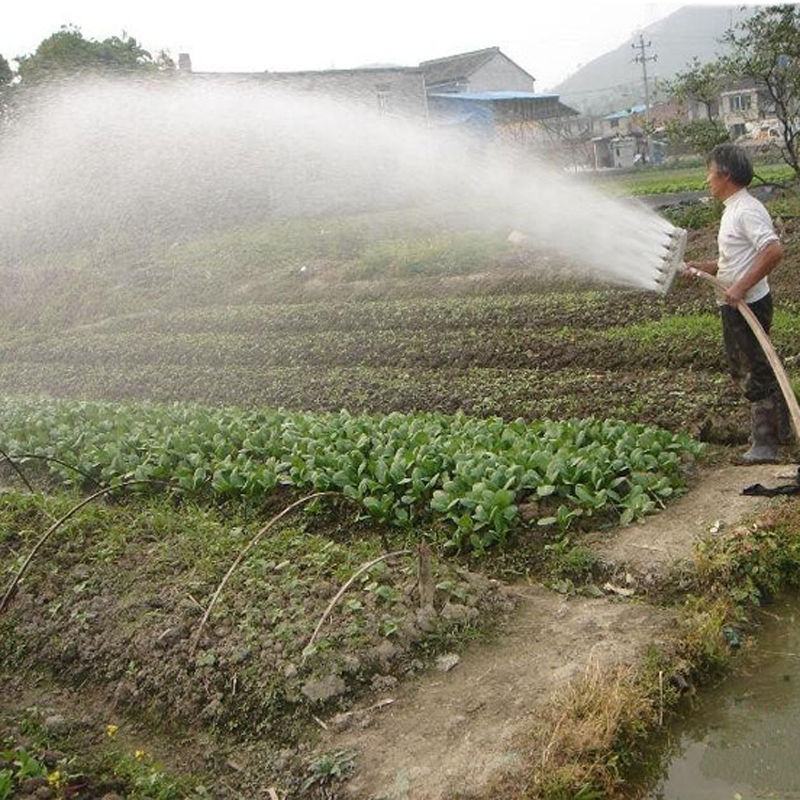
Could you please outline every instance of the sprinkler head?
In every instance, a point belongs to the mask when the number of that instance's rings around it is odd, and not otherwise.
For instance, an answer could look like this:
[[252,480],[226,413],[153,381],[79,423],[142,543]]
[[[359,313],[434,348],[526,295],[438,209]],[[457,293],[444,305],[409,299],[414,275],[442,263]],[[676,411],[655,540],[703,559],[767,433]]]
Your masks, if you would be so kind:
[[667,294],[676,276],[681,271],[688,237],[688,231],[675,227],[669,235],[670,239],[667,245],[655,278],[655,290],[663,294]]

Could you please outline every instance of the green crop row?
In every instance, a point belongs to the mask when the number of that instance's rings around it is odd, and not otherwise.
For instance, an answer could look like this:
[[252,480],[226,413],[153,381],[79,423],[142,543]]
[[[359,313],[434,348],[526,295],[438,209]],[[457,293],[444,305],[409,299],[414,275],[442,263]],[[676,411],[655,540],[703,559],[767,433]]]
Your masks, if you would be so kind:
[[[707,170],[703,165],[699,167],[655,170],[646,170],[609,179],[612,190],[638,195],[673,193],[689,191],[698,191],[704,189]],[[767,165],[756,165],[755,170],[757,176],[754,181],[754,185],[764,182],[786,182],[793,177],[793,170],[786,164],[779,163]]]
[[385,330],[458,330],[498,326],[516,326],[557,327],[567,324],[591,328],[655,318],[662,314],[667,306],[658,295],[636,292],[586,291],[527,293],[513,295],[493,294],[477,297],[425,297],[412,300],[383,300],[310,302],[290,304],[218,306],[164,310],[109,319],[95,329],[102,333],[155,332],[175,334],[218,333],[260,334],[266,332],[285,335],[305,332]]
[[[290,336],[268,332],[167,334],[151,330],[143,332],[76,332],[0,347],[0,362],[65,365],[87,369],[110,365],[133,368],[148,365],[180,370],[228,370],[233,367],[256,370],[305,367],[327,369],[353,366],[404,369],[489,368],[557,370],[578,366],[587,370],[622,370],[659,368],[725,370],[719,319],[712,306],[704,313],[674,315],[598,330],[572,326],[547,329],[528,326],[433,330],[304,331]],[[778,309],[772,336],[779,353],[793,354],[800,325],[800,316],[795,311]]]
[[[194,406],[119,406],[101,402],[7,401],[0,411],[0,442],[5,451],[53,456],[76,466],[99,482],[108,483],[127,478],[169,481],[215,499],[233,497],[259,502],[280,485],[302,490],[336,491],[353,500],[378,522],[407,526],[436,512],[450,523],[452,546],[480,549],[505,539],[518,519],[518,503],[534,498],[543,508],[538,523],[566,529],[576,517],[602,512],[626,523],[653,510],[657,504],[682,487],[681,463],[699,453],[700,446],[685,435],[618,421],[585,420],[524,422],[429,414],[406,415],[395,413],[382,417],[264,411],[212,410]],[[53,462],[51,469],[65,481],[76,482],[76,474]]]

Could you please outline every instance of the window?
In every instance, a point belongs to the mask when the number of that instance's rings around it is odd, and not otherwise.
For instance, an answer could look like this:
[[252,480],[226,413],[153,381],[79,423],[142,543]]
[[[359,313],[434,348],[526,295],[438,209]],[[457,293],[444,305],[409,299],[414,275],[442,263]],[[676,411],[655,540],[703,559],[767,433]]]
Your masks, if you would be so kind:
[[730,96],[730,107],[731,111],[745,111],[750,109],[751,105],[751,96],[748,94],[739,94]]
[[379,114],[385,114],[389,112],[390,104],[390,90],[388,85],[380,85],[376,87],[377,107]]
[[619,125],[619,119],[615,118],[610,120],[610,127],[613,128],[617,128]]
[[743,124],[735,124],[730,127],[729,133],[732,139],[735,139],[746,134],[746,126]]

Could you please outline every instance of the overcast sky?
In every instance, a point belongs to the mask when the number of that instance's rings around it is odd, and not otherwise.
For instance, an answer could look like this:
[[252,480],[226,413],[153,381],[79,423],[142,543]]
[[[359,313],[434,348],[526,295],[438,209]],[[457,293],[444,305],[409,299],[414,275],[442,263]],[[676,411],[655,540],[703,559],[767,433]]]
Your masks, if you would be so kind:
[[127,31],[152,51],[167,49],[175,58],[179,52],[189,52],[196,71],[243,71],[347,68],[373,64],[417,65],[420,61],[496,45],[537,79],[536,91],[547,90],[596,56],[629,40],[635,30],[671,13],[687,3],[610,0],[503,0],[474,4],[461,0],[405,0],[391,3],[378,0],[272,0],[228,0],[207,5],[194,0],[23,0],[6,9],[0,32],[0,53],[9,59],[33,51],[41,40],[67,22],[78,25],[87,37],[101,38]]

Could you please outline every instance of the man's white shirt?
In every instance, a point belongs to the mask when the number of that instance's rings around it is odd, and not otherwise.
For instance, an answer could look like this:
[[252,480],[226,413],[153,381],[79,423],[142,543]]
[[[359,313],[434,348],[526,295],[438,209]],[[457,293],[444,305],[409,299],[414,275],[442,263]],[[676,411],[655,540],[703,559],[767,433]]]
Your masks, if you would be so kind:
[[[717,278],[726,288],[731,286],[749,270],[759,252],[771,243],[779,241],[769,214],[765,206],[748,192],[746,188],[742,188],[724,201],[725,208],[721,219],[718,237],[718,248],[719,252]],[[769,287],[766,276],[747,291],[745,298],[746,303],[752,303],[768,295]],[[717,301],[721,306],[725,301],[717,292]]]

